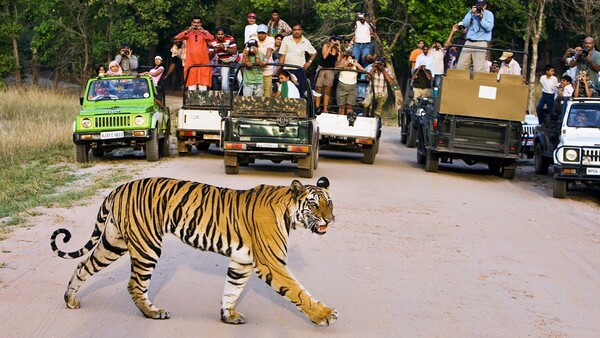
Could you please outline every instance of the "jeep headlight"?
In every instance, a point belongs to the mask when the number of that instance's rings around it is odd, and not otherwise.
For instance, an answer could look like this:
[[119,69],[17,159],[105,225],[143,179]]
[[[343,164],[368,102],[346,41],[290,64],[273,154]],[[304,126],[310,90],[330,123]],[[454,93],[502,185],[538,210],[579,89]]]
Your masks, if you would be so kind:
[[85,118],[81,120],[81,126],[84,128],[90,128],[92,125],[91,119],[87,118]]
[[134,118],[134,123],[139,126],[140,126],[144,125],[145,121],[145,118],[143,116],[139,115]]
[[579,162],[579,149],[565,149],[564,154],[564,160],[570,162]]

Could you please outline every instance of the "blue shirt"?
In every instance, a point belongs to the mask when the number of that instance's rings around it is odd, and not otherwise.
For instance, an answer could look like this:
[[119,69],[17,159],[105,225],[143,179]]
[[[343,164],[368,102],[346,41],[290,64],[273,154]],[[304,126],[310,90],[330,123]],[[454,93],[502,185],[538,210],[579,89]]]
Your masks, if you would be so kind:
[[462,21],[463,25],[468,28],[467,34],[466,36],[467,40],[486,41],[491,42],[492,36],[492,30],[494,26],[494,16],[492,12],[488,10],[484,10],[481,18],[475,15],[472,15],[472,11],[469,11],[465,16]]

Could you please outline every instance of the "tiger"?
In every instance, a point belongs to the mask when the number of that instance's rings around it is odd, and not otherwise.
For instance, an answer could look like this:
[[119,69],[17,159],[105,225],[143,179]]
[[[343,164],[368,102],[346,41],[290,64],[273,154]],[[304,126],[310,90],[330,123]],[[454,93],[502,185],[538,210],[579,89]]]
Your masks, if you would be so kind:
[[56,229],[51,236],[51,249],[60,257],[66,259],[78,258],[92,251],[89,256],[78,264],[68,284],[64,299],[68,308],[77,309],[81,305],[75,295],[86,280],[128,252],[131,260],[131,272],[128,289],[134,303],[146,317],[154,319],[170,319],[170,313],[164,309],[156,307],[149,299],[148,290],[152,274],[160,256],[163,236],[167,233],[173,234],[192,247],[202,250],[213,252],[230,257],[220,311],[221,321],[230,324],[244,324],[246,320],[244,315],[235,309],[237,301],[253,272],[278,293],[293,303],[316,325],[327,326],[338,318],[338,310],[326,306],[312,297],[287,268],[288,235],[291,229],[303,227],[318,235],[324,235],[334,220],[333,205],[329,192],[329,181],[325,176],[319,179],[316,186],[304,185],[296,179],[288,186],[260,185],[248,190],[237,190],[184,180],[154,177],[131,181],[116,188],[105,198],[97,214],[95,226],[90,239],[81,249],[71,252],[61,251],[56,244],[56,236],[63,235],[63,243],[69,242],[72,234],[65,228]]

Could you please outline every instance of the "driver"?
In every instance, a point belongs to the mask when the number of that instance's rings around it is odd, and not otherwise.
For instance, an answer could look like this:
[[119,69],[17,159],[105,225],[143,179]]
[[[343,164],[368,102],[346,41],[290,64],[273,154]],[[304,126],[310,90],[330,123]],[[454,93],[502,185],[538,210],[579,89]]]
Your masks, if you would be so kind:
[[149,88],[146,80],[140,79],[138,79],[135,83],[133,93],[134,98],[149,97]]
[[581,111],[576,114],[576,116],[574,126],[579,127],[587,126],[588,124],[588,117],[586,113],[582,111]]

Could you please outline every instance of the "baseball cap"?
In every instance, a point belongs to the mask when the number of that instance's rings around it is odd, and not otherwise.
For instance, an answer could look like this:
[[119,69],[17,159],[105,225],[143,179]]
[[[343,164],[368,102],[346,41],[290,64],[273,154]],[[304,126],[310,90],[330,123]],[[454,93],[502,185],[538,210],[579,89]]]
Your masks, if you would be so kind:
[[384,56],[378,56],[376,60],[376,61],[381,62],[386,62],[386,60]]
[[248,17],[251,18],[249,17],[256,18],[256,14],[252,12],[248,13],[247,17]]
[[268,27],[264,24],[260,24],[257,29],[257,32],[259,33],[263,32],[261,33],[267,33],[268,31]]
[[487,1],[485,0],[476,0],[475,4],[478,5],[483,5],[487,4]]
[[257,41],[254,39],[250,39],[246,44],[248,47],[255,46],[257,47],[258,45]]
[[343,40],[342,36],[341,36],[337,34],[336,34],[332,36],[333,40],[337,40],[341,41]]
[[365,14],[363,13],[358,13],[357,16],[359,19],[364,18],[365,18]]
[[158,59],[162,61],[163,60],[162,57],[157,55],[157,57],[156,55],[154,59],[156,59],[154,60]]
[[508,58],[513,56],[513,53],[511,52],[503,52],[500,58],[498,59],[502,61],[503,61],[507,59]]

